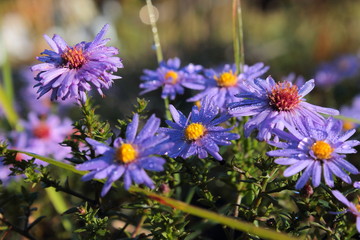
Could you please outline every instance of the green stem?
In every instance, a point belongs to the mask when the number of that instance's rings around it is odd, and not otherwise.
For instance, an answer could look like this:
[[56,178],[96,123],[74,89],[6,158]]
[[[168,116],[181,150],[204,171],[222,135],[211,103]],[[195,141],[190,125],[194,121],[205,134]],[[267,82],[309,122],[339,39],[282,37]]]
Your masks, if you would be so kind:
[[171,114],[169,108],[169,100],[168,98],[164,98],[165,112],[166,118],[167,120],[171,120],[172,119]]
[[232,15],[233,27],[233,36],[234,54],[234,58],[236,66],[237,74],[243,71],[244,61],[244,53],[243,32],[242,16],[241,5],[241,0],[233,0],[233,6],[232,4],[233,11]]
[[[149,16],[151,27],[153,35],[154,43],[157,59],[158,64],[159,64],[163,61],[163,57],[158,29],[156,23],[156,18],[154,12],[154,7],[151,0],[146,0]],[[169,109],[169,99],[167,98],[164,99],[165,109],[166,119],[171,121],[171,117]]]
[[135,229],[131,237],[134,238],[136,238],[137,235],[142,226],[145,221],[147,217],[147,215],[143,215],[140,220]]
[[191,187],[189,191],[188,192],[187,196],[185,200],[185,202],[189,204],[191,201],[195,193],[196,189],[196,187]]
[[156,52],[157,60],[159,64],[163,59],[163,56],[161,47],[160,40],[156,23],[156,18],[154,12],[154,8],[152,4],[151,0],[146,0],[146,2],[148,9],[149,17],[153,35],[155,48]]
[[265,192],[267,185],[270,179],[276,174],[279,169],[280,168],[275,168],[272,173],[268,177],[264,178],[261,184],[258,195],[257,196],[253,203],[253,208],[257,210],[261,203],[262,197],[262,193]]

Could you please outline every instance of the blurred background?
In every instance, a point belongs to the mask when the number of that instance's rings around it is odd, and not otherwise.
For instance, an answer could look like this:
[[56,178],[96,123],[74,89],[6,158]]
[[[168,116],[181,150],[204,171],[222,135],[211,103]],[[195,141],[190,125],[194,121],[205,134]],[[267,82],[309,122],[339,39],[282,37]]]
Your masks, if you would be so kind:
[[[107,34],[112,40],[107,44],[118,47],[125,67],[118,72],[122,79],[116,81],[113,87],[105,93],[107,97],[96,102],[100,105],[100,112],[104,117],[115,120],[131,113],[131,105],[135,103],[139,92],[139,84],[143,69],[155,69],[157,65],[151,29],[148,23],[147,11],[144,0],[5,0],[0,0],[0,40],[1,46],[0,65],[10,59],[15,85],[22,85],[23,72],[30,66],[37,63],[36,56],[49,47],[44,39],[43,34],[51,36],[56,33],[63,37],[71,46],[81,41],[91,41],[106,22],[112,26]],[[339,1],[333,0],[242,0],[245,50],[245,59],[247,64],[262,62],[271,67],[268,73],[278,80],[290,73],[301,75],[306,79],[314,78],[321,64],[332,61],[343,55],[358,56],[360,40],[360,1],[348,0]],[[183,66],[189,63],[200,64],[207,68],[214,67],[226,63],[233,63],[231,0],[153,0],[158,19],[157,23],[163,51],[164,59],[179,57],[182,61]],[[330,107],[338,107],[342,104],[351,104],[352,97],[360,92],[359,80],[352,76],[347,88],[330,91],[337,84],[322,84],[312,95],[318,103]],[[143,95],[150,100],[153,111],[163,111],[159,106],[160,90]],[[182,101],[190,95],[186,92],[184,97],[175,101]],[[322,93],[330,95],[332,100],[328,100]]]

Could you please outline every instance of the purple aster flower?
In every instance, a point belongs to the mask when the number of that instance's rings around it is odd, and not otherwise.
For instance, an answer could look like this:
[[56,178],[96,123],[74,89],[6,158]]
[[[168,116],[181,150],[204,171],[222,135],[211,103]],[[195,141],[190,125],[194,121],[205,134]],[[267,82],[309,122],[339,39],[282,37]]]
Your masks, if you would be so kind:
[[302,124],[296,128],[290,125],[285,124],[289,132],[286,132],[275,128],[274,132],[286,142],[270,142],[270,144],[283,149],[274,150],[267,153],[269,156],[276,157],[275,163],[282,165],[292,165],[284,171],[284,176],[289,177],[303,170],[302,175],[297,182],[295,188],[300,189],[305,185],[310,177],[312,178],[312,184],[315,188],[320,184],[322,172],[327,185],[333,188],[334,184],[333,175],[337,176],[347,183],[351,185],[351,178],[344,170],[353,174],[359,174],[357,168],[345,160],[345,154],[356,153],[354,147],[360,144],[358,140],[347,140],[355,133],[354,129],[346,132],[342,132],[342,122],[331,117],[323,124],[315,123],[308,119],[302,118]]
[[340,82],[342,80],[340,76],[338,71],[335,69],[333,65],[329,64],[322,64],[317,70],[314,78],[316,82],[317,85],[324,87],[331,87],[336,84]]
[[9,165],[4,165],[3,162],[3,157],[1,157],[0,160],[0,180],[1,180],[3,185],[7,185],[13,178],[14,180],[14,176],[8,176],[11,174],[10,167]]
[[[33,87],[33,83],[34,79],[33,74],[29,68],[20,70],[20,75],[25,84],[25,85],[20,91],[21,100],[22,104],[20,106],[22,111],[34,112],[40,115],[45,115],[49,114],[54,106],[54,102],[51,101],[50,96],[50,92],[46,93],[39,99],[37,99],[37,90]],[[69,107],[74,105],[75,101],[69,98],[64,101],[59,102],[59,111],[62,112]]]
[[335,115],[340,113],[336,110],[317,106],[306,102],[304,97],[315,87],[314,80],[307,81],[300,89],[295,85],[289,82],[280,82],[276,83],[273,78],[269,76],[266,80],[260,79],[250,80],[245,82],[242,92],[236,95],[236,97],[240,98],[240,101],[229,104],[229,113],[236,117],[245,116],[254,116],[245,125],[245,136],[248,137],[253,130],[257,129],[258,133],[257,138],[260,140],[269,140],[271,137],[271,129],[276,128],[283,129],[286,122],[294,127],[301,117],[305,117],[317,122],[324,122],[324,117],[319,114],[320,113]]
[[162,171],[165,161],[163,158],[153,155],[160,155],[165,154],[167,150],[171,147],[171,143],[165,143],[168,137],[164,135],[156,133],[160,125],[160,119],[152,115],[138,135],[136,135],[139,122],[139,115],[135,114],[132,121],[127,127],[125,139],[120,138],[116,138],[114,142],[114,148],[89,138],[85,140],[94,147],[96,152],[102,155],[75,167],[79,170],[90,170],[90,172],[82,177],[83,182],[95,178],[99,179],[108,178],[102,189],[101,196],[105,196],[111,187],[112,183],[119,179],[124,174],[124,183],[126,190],[130,187],[133,181],[137,184],[144,184],[150,188],[154,188],[154,183],[144,170],[157,171]]
[[[35,113],[30,113],[28,116],[28,121],[21,121],[22,126],[24,127],[24,131],[20,132],[13,132],[12,135],[13,142],[10,146],[10,148],[15,149],[31,152],[44,156],[49,156],[53,157],[58,160],[62,160],[69,155],[71,151],[70,147],[64,147],[59,144],[64,141],[66,137],[72,133],[73,129],[71,120],[67,119],[61,120],[58,116],[54,115],[50,115],[46,117],[39,118]],[[36,159],[35,163],[43,165],[47,165],[42,161]]]
[[291,73],[286,76],[282,77],[281,81],[285,82],[286,81],[290,82],[295,85],[299,87],[301,87],[306,82],[304,77],[300,75],[297,76],[295,73]]
[[337,190],[332,191],[332,193],[338,200],[348,207],[348,209],[347,211],[352,213],[356,218],[356,227],[358,232],[360,233],[360,205],[358,204],[356,205],[348,200],[346,197]]
[[241,137],[237,134],[227,132],[230,130],[217,125],[224,122],[231,117],[227,114],[221,114],[218,118],[219,108],[215,106],[209,98],[204,98],[201,103],[200,110],[197,106],[193,106],[192,111],[187,119],[180,111],[176,110],[174,106],[170,105],[170,111],[175,122],[167,120],[166,122],[172,128],[161,128],[160,131],[165,133],[170,136],[169,141],[174,143],[173,148],[169,152],[169,157],[178,157],[187,158],[193,155],[197,154],[199,158],[207,158],[208,153],[218,160],[223,160],[220,154],[218,145],[230,145],[232,141]]
[[139,93],[142,95],[146,93],[157,89],[163,87],[161,98],[169,98],[174,101],[176,94],[184,94],[184,87],[191,89],[200,90],[204,87],[202,83],[204,81],[203,76],[199,74],[202,69],[203,68],[199,65],[190,64],[180,69],[180,62],[179,58],[168,59],[167,62],[162,61],[159,66],[155,71],[146,69],[144,71],[144,75],[140,79],[144,82],[140,84],[140,88],[146,89]]
[[231,65],[227,64],[223,67],[221,71],[216,71],[212,69],[208,69],[204,71],[206,79],[205,83],[204,90],[188,100],[189,101],[196,101],[200,100],[206,96],[213,98],[213,102],[221,109],[225,109],[228,103],[236,101],[235,95],[241,91],[241,87],[244,82],[254,79],[264,74],[269,68],[262,63],[258,63],[251,66],[245,65],[242,73],[236,75],[236,64]]
[[330,87],[339,82],[347,78],[355,77],[359,73],[360,67],[360,62],[358,57],[353,55],[344,55],[330,62],[322,63],[315,73],[315,79],[316,83],[320,86]]
[[[344,106],[340,108],[340,114],[346,117],[352,118],[356,119],[360,121],[360,95],[359,95],[354,98],[351,106]],[[357,124],[353,122],[347,120],[343,120],[344,125],[343,123],[344,130],[348,130],[354,128],[359,127],[359,124]]]
[[120,58],[113,56],[119,53],[117,48],[104,46],[111,39],[102,39],[110,25],[105,25],[92,42],[82,42],[77,44],[73,47],[69,46],[61,37],[55,34],[52,39],[46,35],[43,36],[53,50],[45,50],[42,54],[48,55],[36,58],[43,63],[35,65],[30,69],[33,71],[39,71],[35,79],[38,83],[34,86],[38,88],[39,98],[51,90],[51,100],[75,98],[83,102],[86,100],[86,92],[90,90],[92,84],[102,96],[103,94],[101,88],[109,89],[114,79],[119,79],[120,77],[111,74],[124,66],[123,65]]
[[344,55],[342,56],[341,56],[334,61],[334,65],[338,71],[339,74],[341,78],[349,78],[357,76],[359,74],[360,66],[360,58],[355,55]]

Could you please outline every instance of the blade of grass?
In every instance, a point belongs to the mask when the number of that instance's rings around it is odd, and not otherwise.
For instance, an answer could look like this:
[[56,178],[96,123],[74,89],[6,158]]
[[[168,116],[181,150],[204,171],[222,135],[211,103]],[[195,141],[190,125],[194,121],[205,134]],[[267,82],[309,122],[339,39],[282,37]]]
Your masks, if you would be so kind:
[[162,196],[146,190],[136,187],[132,187],[128,190],[130,192],[143,194],[154,200],[155,200],[164,205],[166,205],[202,218],[210,220],[230,227],[238,230],[253,234],[266,239],[270,239],[279,240],[279,239],[286,240],[293,240],[298,239],[289,236],[285,234],[277,232],[273,230],[257,227],[253,224],[241,221],[237,219],[224,216],[214,212],[196,207],[183,202],[166,197]]
[[11,71],[11,67],[9,59],[6,53],[4,54],[5,60],[2,69],[2,74],[4,85],[4,89],[7,97],[11,105],[13,106],[14,100],[13,80],[12,78]]
[[14,108],[4,89],[2,85],[0,85],[0,104],[2,107],[5,115],[11,127],[18,130],[21,130],[21,126],[18,123],[18,117],[17,113],[14,110]]
[[358,124],[360,124],[360,120],[358,119],[347,117],[340,115],[336,115],[338,116],[333,116],[334,118],[346,121],[352,122]]
[[88,172],[86,171],[82,171],[75,169],[75,167],[71,165],[61,162],[57,161],[53,159],[36,154],[24,151],[8,149],[7,151],[12,152],[16,152],[20,153],[25,154],[27,155],[43,161],[55,166],[59,167],[66,170],[73,172],[77,174],[84,175]]
[[[45,189],[50,200],[58,214],[60,215],[65,212],[69,208],[66,205],[65,200],[60,192],[58,192],[52,187],[47,187],[49,188],[45,188]],[[63,226],[66,231],[70,233],[71,231],[72,233],[72,225],[69,219],[65,216],[63,216],[61,220]]]
[[[162,204],[169,206],[196,216],[216,222],[238,230],[253,234],[266,239],[283,240],[296,240],[296,238],[291,237],[285,234],[277,232],[273,230],[257,227],[253,224],[241,221],[237,219],[225,216],[208,210],[202,209],[180,201],[159,195],[150,191],[142,189],[138,187],[132,186],[129,190],[129,192],[143,194],[152,199],[157,201]],[[83,175],[87,173],[87,171],[80,171],[75,169],[74,166],[65,163],[59,162],[50,158],[27,152],[23,151],[11,150],[7,150],[9,151],[22,153],[36,158],[56,166],[73,172],[78,174]]]

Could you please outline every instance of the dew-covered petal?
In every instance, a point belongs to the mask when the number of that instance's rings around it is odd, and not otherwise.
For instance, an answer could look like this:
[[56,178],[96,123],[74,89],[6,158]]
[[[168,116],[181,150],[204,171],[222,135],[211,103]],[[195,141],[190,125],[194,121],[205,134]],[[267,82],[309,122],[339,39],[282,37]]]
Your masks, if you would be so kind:
[[306,169],[298,180],[295,186],[296,189],[300,189],[304,187],[311,175],[313,170],[311,169],[313,169],[313,165],[311,163]]
[[319,161],[315,161],[313,165],[312,179],[312,183],[314,187],[318,187],[320,184],[322,172],[322,167]]
[[99,154],[104,154],[105,152],[110,150],[112,148],[107,145],[99,142],[90,138],[86,138],[85,140],[93,147],[94,147],[95,151]]
[[101,197],[104,197],[110,189],[112,185],[112,183],[119,179],[123,174],[125,170],[126,169],[122,166],[120,166],[116,168],[110,173],[110,175],[104,185],[101,192]]
[[292,176],[301,171],[305,168],[312,164],[312,161],[310,160],[303,160],[299,161],[294,164],[286,169],[283,174],[286,177]]
[[138,114],[134,114],[133,118],[131,123],[128,124],[126,131],[126,136],[127,142],[132,143],[134,142],[137,131],[138,126],[139,122],[139,116]]
[[146,159],[140,160],[141,167],[147,170],[154,171],[163,171],[163,166],[165,162],[164,158],[153,156],[149,157],[144,158]]

